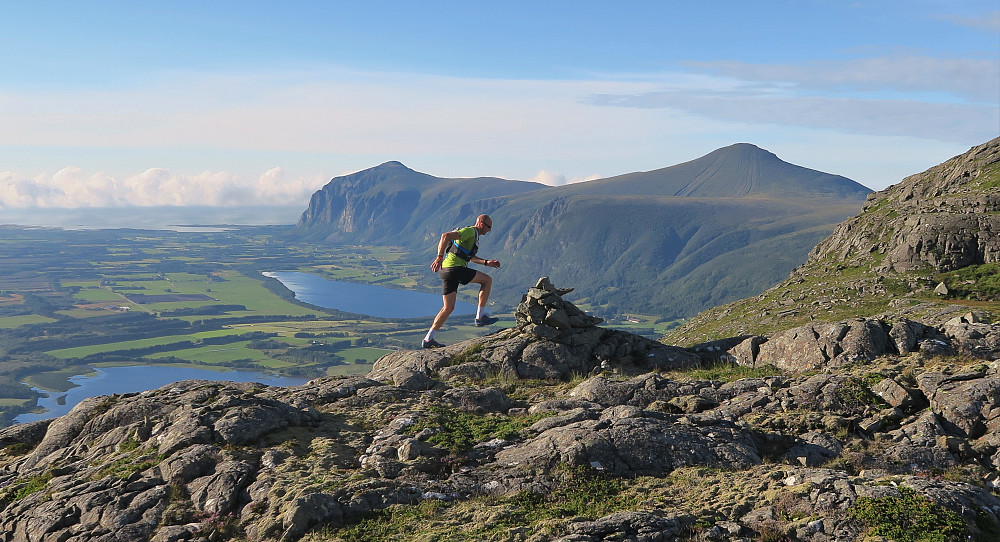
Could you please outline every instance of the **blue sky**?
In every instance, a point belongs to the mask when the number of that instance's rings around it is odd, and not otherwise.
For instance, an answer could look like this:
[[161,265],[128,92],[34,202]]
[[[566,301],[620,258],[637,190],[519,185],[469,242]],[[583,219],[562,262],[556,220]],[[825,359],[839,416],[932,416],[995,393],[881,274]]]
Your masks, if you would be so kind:
[[878,190],[1000,135],[1000,2],[990,1],[737,1],[331,2],[41,2],[5,2],[0,37],[0,213],[3,208],[153,205],[306,204],[309,195],[332,177],[397,159],[416,170],[443,177],[494,176],[559,184],[675,165],[739,141],[756,144],[795,164],[848,177]]

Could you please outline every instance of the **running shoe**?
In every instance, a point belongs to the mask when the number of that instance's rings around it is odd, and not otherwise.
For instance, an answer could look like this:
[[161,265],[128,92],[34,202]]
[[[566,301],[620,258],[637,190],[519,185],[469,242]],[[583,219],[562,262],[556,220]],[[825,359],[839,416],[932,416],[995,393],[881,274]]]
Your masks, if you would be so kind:
[[499,321],[499,318],[489,316],[485,316],[474,320],[476,326],[479,327],[491,325]]

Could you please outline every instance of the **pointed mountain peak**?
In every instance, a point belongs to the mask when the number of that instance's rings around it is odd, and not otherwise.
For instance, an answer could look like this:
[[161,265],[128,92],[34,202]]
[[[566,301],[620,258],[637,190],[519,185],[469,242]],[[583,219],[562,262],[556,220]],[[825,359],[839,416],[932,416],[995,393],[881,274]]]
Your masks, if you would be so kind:
[[394,161],[388,161],[381,164],[370,169],[403,169],[413,171],[402,163],[398,161],[392,160]]
[[771,152],[750,143],[736,143],[713,151],[705,156],[722,155],[736,155],[742,157],[759,156],[763,156],[775,159],[778,159],[777,155]]
[[699,158],[677,165],[651,171],[632,173],[575,185],[564,190],[590,194],[651,195],[686,197],[736,197],[751,196],[798,197],[833,197],[863,201],[871,190],[847,178],[813,170],[785,162],[773,153],[750,143],[736,143],[713,151]]

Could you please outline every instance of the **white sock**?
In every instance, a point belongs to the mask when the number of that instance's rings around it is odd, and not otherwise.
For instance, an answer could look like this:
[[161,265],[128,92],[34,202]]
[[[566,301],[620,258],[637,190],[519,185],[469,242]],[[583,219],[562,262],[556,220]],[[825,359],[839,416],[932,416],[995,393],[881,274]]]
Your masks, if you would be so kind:
[[477,312],[476,319],[482,319],[485,315],[486,317],[485,310],[485,306],[479,306]]
[[424,339],[424,341],[428,341],[428,342],[433,340],[436,330],[432,328],[432,329],[429,330]]

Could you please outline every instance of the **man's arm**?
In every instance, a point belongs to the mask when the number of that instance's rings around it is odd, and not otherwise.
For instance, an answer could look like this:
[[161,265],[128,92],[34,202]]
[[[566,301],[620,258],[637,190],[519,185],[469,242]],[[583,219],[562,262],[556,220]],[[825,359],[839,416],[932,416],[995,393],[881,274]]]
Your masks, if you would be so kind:
[[500,262],[497,260],[493,260],[485,259],[478,257],[473,257],[470,261],[470,263],[474,263],[482,265],[496,268],[500,268]]
[[448,246],[453,241],[460,239],[460,235],[458,231],[453,231],[442,234],[438,244],[436,257],[431,265],[431,270],[436,273],[441,267],[442,262]]

